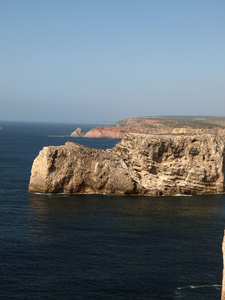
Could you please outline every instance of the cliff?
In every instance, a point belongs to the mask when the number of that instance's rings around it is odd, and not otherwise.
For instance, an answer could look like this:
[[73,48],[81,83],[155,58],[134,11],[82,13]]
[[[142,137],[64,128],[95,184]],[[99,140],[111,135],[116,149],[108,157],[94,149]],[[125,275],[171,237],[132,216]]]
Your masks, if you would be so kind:
[[128,132],[130,131],[125,129],[114,127],[108,127],[110,126],[100,127],[100,126],[92,129],[85,134],[84,137],[99,138],[109,138],[122,139],[124,136],[126,132]]
[[132,118],[124,119],[116,123],[111,126],[103,127],[97,127],[91,130],[85,134],[85,137],[111,138],[123,138],[126,133],[133,133],[156,134],[169,134],[173,133],[174,129],[180,130],[180,129],[186,132],[189,132],[193,130],[205,130],[212,131],[220,129],[225,129],[225,117],[205,117],[201,116],[191,117],[185,116],[187,117],[146,117]]
[[221,299],[221,300],[225,300],[225,229],[224,231],[224,235],[222,244],[222,248],[223,262],[223,269],[222,284]]
[[37,157],[34,161],[32,168],[29,186],[29,192],[54,193],[100,193],[126,195],[131,194],[154,195],[192,194],[203,193],[214,193],[223,192],[223,186],[224,176],[222,170],[223,166],[224,144],[218,136],[208,134],[204,135],[160,135],[126,134],[124,138],[114,148],[107,150],[99,150],[90,148],[76,143],[68,142],[63,146],[56,146],[44,147]]

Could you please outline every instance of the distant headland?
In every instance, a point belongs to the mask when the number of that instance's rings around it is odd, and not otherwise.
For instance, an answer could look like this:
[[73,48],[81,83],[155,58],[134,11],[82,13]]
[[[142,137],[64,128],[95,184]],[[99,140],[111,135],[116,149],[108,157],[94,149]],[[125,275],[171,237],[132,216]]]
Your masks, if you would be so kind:
[[79,128],[72,133],[71,132],[71,136],[77,137],[98,138],[116,138],[120,139],[124,137],[126,133],[160,134],[185,133],[197,130],[205,130],[210,133],[214,130],[225,129],[225,116],[200,116],[160,116],[129,118],[123,119],[109,126],[99,126],[92,129],[86,133],[83,133],[81,128]]

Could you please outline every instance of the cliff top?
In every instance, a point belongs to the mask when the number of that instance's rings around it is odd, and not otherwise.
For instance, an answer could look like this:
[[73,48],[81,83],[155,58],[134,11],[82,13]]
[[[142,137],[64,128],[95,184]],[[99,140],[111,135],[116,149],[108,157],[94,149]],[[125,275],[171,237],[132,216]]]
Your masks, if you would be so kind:
[[129,118],[123,119],[112,125],[114,127],[122,127],[131,128],[135,126],[136,123],[139,127],[154,128],[179,128],[206,129],[221,128],[221,129],[225,128],[225,117],[221,116],[162,116],[156,117],[147,117]]

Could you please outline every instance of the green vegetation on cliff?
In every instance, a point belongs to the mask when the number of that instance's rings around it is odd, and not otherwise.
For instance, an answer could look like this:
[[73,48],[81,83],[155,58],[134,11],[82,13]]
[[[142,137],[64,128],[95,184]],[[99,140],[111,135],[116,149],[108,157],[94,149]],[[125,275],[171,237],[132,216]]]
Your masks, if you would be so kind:
[[114,127],[125,127],[132,128],[136,126],[140,127],[151,128],[164,128],[162,127],[169,128],[181,128],[204,129],[212,129],[221,128],[221,129],[225,128],[225,117],[207,116],[163,116],[161,117],[143,117],[123,119],[112,125]]

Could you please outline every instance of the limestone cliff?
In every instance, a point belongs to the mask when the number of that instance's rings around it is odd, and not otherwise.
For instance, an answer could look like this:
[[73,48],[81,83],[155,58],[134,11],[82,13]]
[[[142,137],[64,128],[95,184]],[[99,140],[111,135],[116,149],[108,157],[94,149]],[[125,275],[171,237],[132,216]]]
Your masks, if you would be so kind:
[[224,178],[222,170],[223,164],[224,143],[215,135],[160,135],[126,134],[124,138],[113,149],[103,150],[92,149],[76,143],[68,142],[63,146],[56,146],[44,147],[35,160],[33,164],[29,186],[29,191],[33,192],[52,193],[94,193],[119,194],[123,195],[130,194],[157,195],[191,194],[204,193],[214,193],[223,192],[223,182]]
[[222,289],[221,296],[221,300],[225,300],[225,229],[224,231],[224,235],[222,245],[223,262],[223,269],[222,284]]

